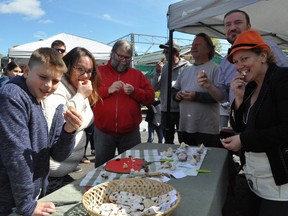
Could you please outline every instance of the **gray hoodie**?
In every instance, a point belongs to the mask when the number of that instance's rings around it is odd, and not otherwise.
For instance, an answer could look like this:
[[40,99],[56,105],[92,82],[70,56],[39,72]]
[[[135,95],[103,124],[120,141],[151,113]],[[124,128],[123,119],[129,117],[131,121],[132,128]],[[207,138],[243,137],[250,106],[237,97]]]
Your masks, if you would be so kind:
[[[168,62],[163,66],[161,74],[156,73],[152,80],[152,85],[155,91],[161,90],[160,91],[161,111],[163,112],[167,112],[167,102],[168,82]],[[172,81],[171,86],[172,88],[176,81],[179,74],[183,71],[184,71],[187,66],[192,65],[186,60],[181,58],[177,65],[174,65],[176,66],[172,68]],[[172,101],[172,96],[170,100],[171,101],[170,110],[172,112],[179,112],[179,103],[173,100]]]

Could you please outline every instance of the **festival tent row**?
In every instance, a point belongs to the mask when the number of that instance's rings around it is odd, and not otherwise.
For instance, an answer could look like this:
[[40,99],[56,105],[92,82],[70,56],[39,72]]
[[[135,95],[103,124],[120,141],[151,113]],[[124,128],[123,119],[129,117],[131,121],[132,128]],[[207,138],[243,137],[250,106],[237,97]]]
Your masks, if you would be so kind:
[[17,61],[17,62],[21,61],[21,62],[29,59],[33,51],[41,47],[51,47],[52,42],[55,40],[62,40],[66,45],[66,51],[68,52],[75,47],[80,46],[85,48],[89,50],[94,56],[97,61],[97,64],[101,64],[105,63],[109,60],[112,47],[108,45],[101,43],[97,41],[69,34],[64,33],[60,33],[60,34],[55,35],[46,39],[17,46],[9,49],[8,53],[8,57]]

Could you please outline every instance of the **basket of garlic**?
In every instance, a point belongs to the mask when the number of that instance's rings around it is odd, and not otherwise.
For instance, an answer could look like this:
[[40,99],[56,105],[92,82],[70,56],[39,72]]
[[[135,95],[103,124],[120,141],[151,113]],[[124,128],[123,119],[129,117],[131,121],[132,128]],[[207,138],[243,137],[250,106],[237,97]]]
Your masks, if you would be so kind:
[[91,188],[83,195],[82,200],[83,205],[88,214],[92,216],[104,216],[108,215],[131,216],[153,215],[162,216],[170,215],[180,203],[180,195],[175,188],[170,185],[169,184],[145,178],[128,178],[126,179],[120,179],[100,184]]

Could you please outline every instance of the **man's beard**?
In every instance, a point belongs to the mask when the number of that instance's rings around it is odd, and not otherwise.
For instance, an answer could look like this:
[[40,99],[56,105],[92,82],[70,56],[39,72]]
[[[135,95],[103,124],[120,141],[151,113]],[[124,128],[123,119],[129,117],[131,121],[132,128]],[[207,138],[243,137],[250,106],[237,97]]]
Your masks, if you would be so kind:
[[123,64],[121,62],[114,59],[112,59],[111,62],[112,67],[118,72],[120,73],[126,71],[130,68],[130,62],[125,62],[127,63]]

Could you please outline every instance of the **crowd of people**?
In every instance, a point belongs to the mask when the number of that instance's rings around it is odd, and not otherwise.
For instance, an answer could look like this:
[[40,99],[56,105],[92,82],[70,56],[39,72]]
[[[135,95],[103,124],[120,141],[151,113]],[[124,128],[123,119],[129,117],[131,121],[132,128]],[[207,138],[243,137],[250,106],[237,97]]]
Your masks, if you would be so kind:
[[[0,80],[0,189],[0,215],[8,215],[14,213],[21,215],[47,215],[55,212],[55,205],[51,202],[39,202],[38,199],[72,181],[69,174],[77,169],[80,162],[90,163],[86,156],[86,149],[89,142],[95,156],[95,168],[101,165],[118,155],[142,142],[139,127],[142,120],[141,106],[148,107],[147,119],[149,136],[147,142],[153,142],[155,130],[158,137],[158,143],[174,144],[176,132],[179,144],[183,142],[192,146],[203,144],[208,147],[222,147],[241,156],[241,167],[246,179],[245,205],[235,205],[234,209],[223,207],[223,215],[260,216],[273,215],[276,211],[279,216],[288,215],[288,145],[286,136],[288,129],[286,106],[288,102],[286,91],[288,87],[288,59],[276,45],[270,41],[264,41],[260,34],[252,29],[248,14],[241,10],[233,10],[224,15],[224,28],[227,40],[232,45],[227,54],[219,65],[212,61],[216,49],[209,35],[202,33],[196,34],[191,46],[192,63],[180,57],[181,47],[174,41],[159,45],[165,57],[156,64],[154,76],[150,83],[143,73],[131,66],[133,47],[128,40],[117,40],[112,48],[109,61],[104,65],[97,65],[97,60],[90,51],[82,47],[76,47],[67,52],[65,43],[60,40],[53,41],[50,48],[39,48],[33,52],[27,65],[22,68],[13,61],[6,66],[5,74]],[[221,139],[220,134],[221,126],[227,126],[228,117],[234,134]],[[171,84],[168,83],[168,59],[172,59]],[[222,119],[220,109],[225,106],[230,116]],[[236,192],[229,198],[240,201],[243,196]],[[160,91],[160,98],[155,97],[155,91]],[[169,98],[168,89],[171,85],[171,93]]]

